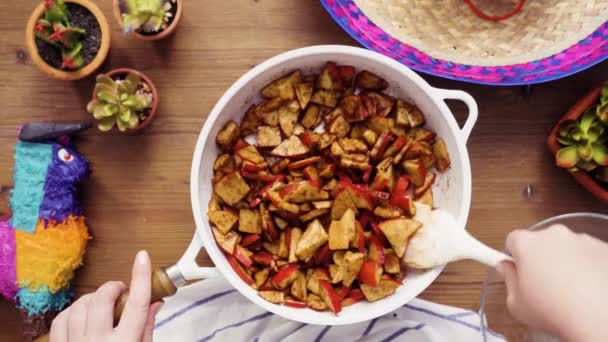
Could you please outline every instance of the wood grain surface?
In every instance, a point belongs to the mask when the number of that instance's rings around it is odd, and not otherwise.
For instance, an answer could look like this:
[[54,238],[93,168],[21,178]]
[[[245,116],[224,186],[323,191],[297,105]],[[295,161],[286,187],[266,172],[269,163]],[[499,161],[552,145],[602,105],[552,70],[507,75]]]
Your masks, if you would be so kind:
[[[128,281],[132,258],[139,249],[148,249],[156,266],[168,265],[178,260],[190,241],[194,230],[189,195],[190,164],[195,141],[208,113],[225,90],[251,67],[276,54],[299,47],[320,44],[358,45],[333,22],[318,1],[310,0],[220,0],[186,1],[184,16],[175,35],[167,40],[156,43],[131,40],[123,36],[111,13],[111,0],[97,1],[112,25],[111,53],[101,71],[124,66],[139,69],[155,80],[160,94],[159,116],[142,134],[134,136],[104,134],[92,129],[77,140],[79,148],[92,162],[93,174],[85,184],[83,201],[93,236],[85,260],[86,266],[78,271],[74,284],[79,294],[92,291],[109,279]],[[479,239],[496,248],[502,248],[507,234],[513,229],[526,227],[542,219],[558,214],[580,211],[607,212],[606,208],[589,195],[565,172],[557,168],[545,146],[546,136],[561,114],[591,87],[603,81],[608,71],[608,64],[604,63],[577,75],[531,88],[478,86],[423,75],[432,86],[466,90],[478,101],[481,116],[468,143],[473,175],[473,196],[468,229]],[[92,78],[71,83],[49,79],[34,67],[25,52],[24,26],[30,12],[39,1],[0,1],[0,76],[0,184],[8,188],[12,185],[13,148],[18,125],[26,121],[90,119],[85,110],[94,82]],[[459,262],[447,267],[439,279],[422,294],[423,299],[478,310],[486,268],[471,262]],[[490,327],[519,341],[524,331],[509,319],[504,306],[504,288],[497,283],[489,300]],[[19,317],[9,302],[0,301],[0,341],[19,340]],[[462,103],[449,103],[461,121],[467,111]],[[211,264],[204,255],[200,263]]]

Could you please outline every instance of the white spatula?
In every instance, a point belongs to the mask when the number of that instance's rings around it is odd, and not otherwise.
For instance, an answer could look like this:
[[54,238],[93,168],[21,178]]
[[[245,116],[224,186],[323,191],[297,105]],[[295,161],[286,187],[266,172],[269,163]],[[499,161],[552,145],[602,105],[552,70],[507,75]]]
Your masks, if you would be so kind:
[[466,259],[472,259],[491,267],[496,267],[498,263],[504,260],[513,260],[510,256],[486,246],[472,236],[464,229],[458,226],[457,220],[449,213],[440,209],[432,210],[426,205],[416,204],[417,212],[415,219],[424,224],[410,239],[403,260],[407,266],[420,269],[428,269],[451,262]]

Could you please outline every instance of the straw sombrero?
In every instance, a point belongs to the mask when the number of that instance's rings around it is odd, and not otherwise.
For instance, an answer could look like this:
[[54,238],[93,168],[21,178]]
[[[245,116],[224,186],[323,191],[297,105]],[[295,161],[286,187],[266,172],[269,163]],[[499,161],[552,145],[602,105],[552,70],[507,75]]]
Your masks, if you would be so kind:
[[[478,83],[501,85],[509,85],[539,83],[566,76],[592,66],[608,57],[608,0],[527,0],[517,14],[505,20],[496,22],[484,19],[474,13],[464,0],[320,0],[335,20],[352,36],[365,46],[389,56],[417,70],[444,77]],[[500,0],[475,0],[489,13],[501,11],[501,7],[511,6],[518,1]]]

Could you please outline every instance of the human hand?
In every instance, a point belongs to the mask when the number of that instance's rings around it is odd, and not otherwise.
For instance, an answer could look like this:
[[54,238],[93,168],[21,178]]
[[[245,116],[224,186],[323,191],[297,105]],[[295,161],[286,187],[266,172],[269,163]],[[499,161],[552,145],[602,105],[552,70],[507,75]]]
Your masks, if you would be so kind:
[[115,328],[113,324],[113,319],[115,303],[119,297],[127,288],[124,283],[116,281],[108,282],[98,288],[96,292],[84,295],[57,316],[52,323],[50,334],[50,342],[57,342],[104,341],[129,342],[152,341],[152,336],[154,324],[154,317],[163,302],[158,302],[150,305],[151,289],[151,264],[149,256],[146,251],[140,251],[136,256],[132,270],[132,276],[128,298],[119,323]]
[[556,335],[567,341],[608,341],[608,270],[605,265],[608,255],[608,244],[588,235],[575,233],[562,225],[555,225],[541,231],[517,230],[510,233],[506,242],[506,248],[512,255],[515,263],[504,261],[496,268],[505,280],[508,293],[506,304],[513,317],[533,328]]

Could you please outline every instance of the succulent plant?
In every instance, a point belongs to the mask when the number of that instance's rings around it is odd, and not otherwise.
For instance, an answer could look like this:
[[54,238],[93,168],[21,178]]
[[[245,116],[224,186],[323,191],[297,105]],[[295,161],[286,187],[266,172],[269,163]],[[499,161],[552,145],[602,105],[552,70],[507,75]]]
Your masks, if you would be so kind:
[[76,69],[80,67],[85,63],[80,53],[83,47],[82,42],[83,37],[86,31],[80,28],[71,26],[68,19],[68,11],[66,5],[60,0],[44,0],[45,11],[43,16],[36,22],[35,31],[37,37],[61,49],[62,57],[62,62],[61,69]]
[[597,118],[594,108],[586,111],[579,120],[570,120],[563,122],[558,132],[558,141],[563,147],[556,153],[556,161],[558,166],[574,171],[582,170],[591,171],[595,170],[599,166],[603,167],[608,166],[608,149],[606,145],[608,137],[604,123]]
[[146,83],[141,81],[140,77],[134,73],[130,73],[123,79],[115,79],[103,74],[97,76],[95,88],[96,92],[96,97],[87,104],[87,111],[93,115],[95,119],[99,120],[98,127],[100,131],[109,131],[116,125],[120,131],[124,131],[135,128],[138,124],[140,120],[140,114],[146,109],[151,107],[152,101],[152,96]]
[[120,8],[122,16],[123,31],[128,32],[141,31],[147,33],[153,33],[165,28],[172,14],[170,11],[174,4],[174,0],[121,0],[120,4]]
[[605,84],[602,90],[600,97],[599,103],[596,108],[596,114],[599,119],[603,122],[607,124],[608,124],[608,84]]

